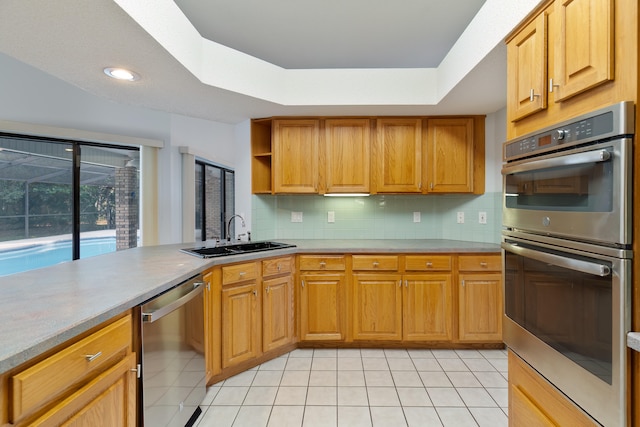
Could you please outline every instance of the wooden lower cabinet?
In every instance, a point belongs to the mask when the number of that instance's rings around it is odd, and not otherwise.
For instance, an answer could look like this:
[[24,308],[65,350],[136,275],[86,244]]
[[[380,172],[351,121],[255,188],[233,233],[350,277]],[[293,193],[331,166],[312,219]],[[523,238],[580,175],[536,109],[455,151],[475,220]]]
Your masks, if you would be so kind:
[[104,426],[119,426],[134,427],[136,423],[136,355],[132,354],[99,376],[84,387],[57,405],[41,417],[29,424],[34,427],[55,426],[85,427]]
[[137,421],[137,355],[133,350],[133,320],[131,313],[127,312],[57,347],[33,360],[0,375],[0,425],[10,425],[14,427],[31,426],[87,426],[106,425],[118,427],[134,427]]
[[556,389],[525,362],[510,350],[508,358],[509,398],[509,425],[513,427],[549,427],[562,426],[591,427],[599,425]]
[[502,318],[503,314],[502,291],[502,276],[497,273],[484,273],[480,274],[460,274],[459,299],[459,341],[478,341],[485,342],[502,341]]
[[382,273],[370,274],[359,274],[353,274],[353,292],[354,296],[353,315],[353,336],[355,340],[402,340],[402,277],[397,274],[386,274]]
[[262,310],[263,316],[262,327],[263,351],[269,351],[293,342],[293,281],[291,275],[263,280],[263,299]]
[[453,315],[452,280],[450,274],[414,274],[404,276],[403,305],[403,341],[449,341],[453,339],[453,329],[452,325]]
[[256,279],[235,286],[223,287],[221,300],[222,310],[222,369],[227,368],[241,362],[257,357],[261,352],[261,331],[260,294],[258,290],[258,285]]
[[345,300],[346,294],[346,279],[344,273],[302,273],[300,277],[300,306],[299,310],[300,322],[300,339],[304,341],[341,341],[345,340],[346,314]]

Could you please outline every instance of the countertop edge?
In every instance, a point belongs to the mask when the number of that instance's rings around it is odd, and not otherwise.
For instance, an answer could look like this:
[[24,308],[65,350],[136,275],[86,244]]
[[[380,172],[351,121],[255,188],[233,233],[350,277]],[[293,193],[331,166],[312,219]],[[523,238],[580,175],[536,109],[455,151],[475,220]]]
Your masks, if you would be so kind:
[[640,352],[640,332],[629,332],[627,335],[627,346],[632,349],[638,352]]

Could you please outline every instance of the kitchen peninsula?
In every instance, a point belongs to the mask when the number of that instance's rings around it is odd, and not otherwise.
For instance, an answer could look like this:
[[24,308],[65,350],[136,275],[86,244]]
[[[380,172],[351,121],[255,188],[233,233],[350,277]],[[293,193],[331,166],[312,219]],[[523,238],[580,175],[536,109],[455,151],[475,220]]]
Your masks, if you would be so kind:
[[[0,279],[0,299],[5,308],[0,315],[0,334],[2,341],[0,348],[0,372],[4,373],[0,382],[0,423],[8,422],[10,377],[35,361],[80,337],[102,324],[115,318],[122,323],[131,309],[199,273],[214,271],[228,265],[255,262],[268,258],[297,257],[307,256],[316,258],[323,254],[334,256],[349,254],[349,268],[357,269],[378,268],[376,259],[369,268],[364,264],[375,257],[400,260],[395,275],[405,275],[405,264],[408,271],[432,267],[411,267],[417,260],[409,257],[431,254],[449,255],[455,268],[464,267],[456,261],[465,255],[474,255],[498,257],[499,247],[495,244],[446,240],[282,240],[298,247],[219,258],[203,259],[180,252],[186,245],[169,245],[136,248],[77,261],[69,262]],[[293,267],[292,275],[297,287],[302,272]],[[129,353],[136,353],[137,339],[134,335],[131,341]],[[361,264],[358,268],[350,258],[361,256]],[[451,272],[445,275],[457,278],[457,271],[447,266]],[[136,332],[136,318],[128,330]],[[208,375],[209,383],[219,378]],[[372,340],[367,340],[366,345],[372,346]],[[379,273],[367,272],[369,277]],[[385,267],[387,273],[393,273]]]

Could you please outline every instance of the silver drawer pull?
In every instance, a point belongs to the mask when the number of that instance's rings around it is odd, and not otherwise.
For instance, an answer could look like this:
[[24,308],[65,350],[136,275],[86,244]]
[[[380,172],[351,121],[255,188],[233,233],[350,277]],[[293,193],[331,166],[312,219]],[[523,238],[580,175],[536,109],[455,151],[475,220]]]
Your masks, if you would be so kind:
[[430,262],[426,262],[426,266],[429,268],[433,267],[433,263],[429,261]]
[[239,276],[242,277],[246,275],[246,272],[242,271],[243,272],[239,272]]
[[488,267],[488,263],[486,262],[480,262],[480,266],[483,268],[487,268]]
[[90,354],[84,356],[88,363],[93,361],[102,355],[102,352],[100,351],[92,355]]
[[375,261],[373,263],[373,267],[376,268],[379,266],[379,262]]
[[325,261],[321,261],[319,264],[321,268],[324,268],[326,266],[326,262]]
[[281,270],[281,265],[279,264],[277,264],[277,271],[280,272]]

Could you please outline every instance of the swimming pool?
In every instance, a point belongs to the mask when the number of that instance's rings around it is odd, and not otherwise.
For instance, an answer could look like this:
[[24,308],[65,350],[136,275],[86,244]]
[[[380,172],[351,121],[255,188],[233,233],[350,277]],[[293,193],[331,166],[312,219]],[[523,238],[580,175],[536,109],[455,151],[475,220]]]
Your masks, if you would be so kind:
[[[69,240],[55,241],[42,244],[35,244],[24,248],[0,251],[0,276],[4,276],[25,271],[48,266],[67,261],[72,260],[72,242]],[[86,258],[106,253],[112,252],[116,250],[116,241],[115,237],[100,237],[94,238],[82,239],[80,245],[80,254],[81,258]]]

